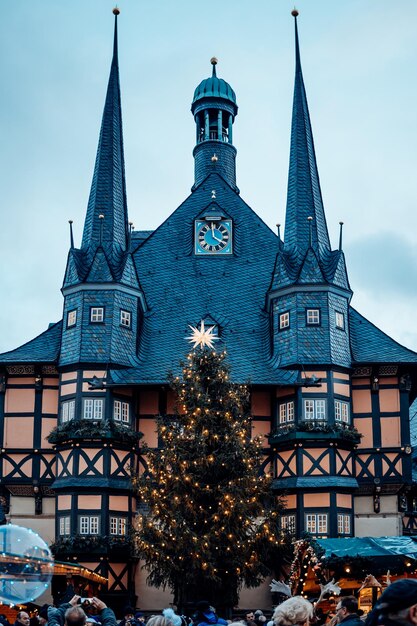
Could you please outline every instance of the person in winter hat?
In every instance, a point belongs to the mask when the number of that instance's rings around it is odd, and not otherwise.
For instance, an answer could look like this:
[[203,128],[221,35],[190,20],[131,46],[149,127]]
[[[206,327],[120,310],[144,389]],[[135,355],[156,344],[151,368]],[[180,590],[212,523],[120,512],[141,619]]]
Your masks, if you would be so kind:
[[398,626],[417,625],[417,579],[399,579],[388,586],[382,594],[375,605],[373,610],[369,614],[365,623],[366,626]]
[[193,621],[196,626],[213,626],[217,624],[223,626],[228,626],[228,622],[223,619],[218,617],[214,610],[210,605],[208,601],[201,601],[196,604],[197,612],[196,617]]

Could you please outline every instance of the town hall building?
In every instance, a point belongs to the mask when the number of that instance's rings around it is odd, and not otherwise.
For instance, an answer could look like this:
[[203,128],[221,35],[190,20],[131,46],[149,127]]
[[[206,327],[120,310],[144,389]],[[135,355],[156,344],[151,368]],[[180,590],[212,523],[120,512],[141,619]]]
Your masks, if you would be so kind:
[[237,96],[230,85],[218,76],[217,61],[212,59],[211,75],[196,87],[191,107],[196,130],[194,151],[195,175],[191,194],[152,232],[131,229],[127,207],[118,60],[117,9],[115,9],[114,49],[95,165],[81,244],[77,247],[72,236],[62,288],[63,318],[26,344],[0,356],[0,495],[8,521],[34,528],[54,547],[58,560],[79,564],[109,579],[103,595],[113,607],[138,600],[141,608],[160,608],[170,600],[145,585],[146,576],[132,554],[128,533],[141,505],[130,483],[131,470],[146,471],[146,459],[141,458],[141,440],[156,448],[155,415],[172,413],[175,400],[167,382],[170,370],[175,372],[188,349],[189,326],[213,327],[219,349],[226,349],[234,382],[251,384],[253,434],[264,437],[265,469],[273,472],[273,491],[286,494],[286,510],[280,523],[298,537],[304,530],[319,538],[414,534],[417,516],[412,500],[412,449],[410,443],[409,408],[417,393],[417,354],[391,339],[351,306],[352,291],[341,241],[333,248],[328,233],[301,64],[297,26],[297,11],[293,12],[295,24],[295,78],[284,238],[272,231],[244,200],[244,181],[236,181],[236,149],[233,130],[238,120]]

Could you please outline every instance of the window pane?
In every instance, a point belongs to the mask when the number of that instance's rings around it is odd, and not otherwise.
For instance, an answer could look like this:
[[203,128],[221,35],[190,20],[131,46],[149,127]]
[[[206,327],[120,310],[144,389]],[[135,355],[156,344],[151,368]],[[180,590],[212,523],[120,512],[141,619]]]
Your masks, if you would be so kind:
[[339,400],[335,400],[335,420],[337,421],[341,421],[342,418],[341,403]]
[[281,404],[279,408],[279,423],[282,424],[286,422],[286,406],[285,404]]
[[93,322],[102,322],[104,319],[104,311],[103,307],[93,307],[91,308],[90,321]]
[[306,528],[307,532],[314,534],[316,533],[316,515],[312,514],[307,514],[306,517]]
[[289,312],[284,312],[286,313],[282,313],[279,317],[279,327],[280,329],[287,328],[289,325]]
[[326,534],[327,532],[327,514],[319,514],[317,515],[317,519],[318,533],[321,534]]
[[318,309],[307,309],[307,324],[312,325],[316,325],[320,323],[320,310]]
[[89,520],[88,516],[81,516],[80,519],[80,534],[88,534],[89,532]]
[[341,410],[342,408],[341,415],[342,422],[347,423],[349,423],[349,404],[346,402],[342,402],[341,405],[342,403]]
[[90,534],[95,535],[99,534],[99,520],[98,516],[91,516],[90,519]]
[[350,529],[350,515],[345,515],[344,518],[344,533],[346,534],[350,534],[351,530]]
[[312,400],[305,400],[304,403],[304,419],[307,420],[314,420],[314,401]]
[[93,411],[94,419],[98,419],[101,420],[103,415],[103,400],[101,399],[95,399],[94,402],[94,406]]
[[75,310],[71,310],[73,311],[69,311],[67,317],[67,326],[70,327],[75,325],[76,323],[77,311]]
[[93,419],[93,402],[95,402],[91,399],[85,399],[84,401],[84,405],[83,418],[86,419]]
[[342,329],[344,329],[344,314],[340,312],[336,312],[336,327]]
[[316,419],[319,420],[325,420],[326,416],[326,410],[325,400],[316,400],[315,403],[316,415]]
[[338,532],[339,534],[343,534],[344,532],[344,517],[342,514],[338,514]]
[[293,422],[294,420],[294,403],[295,402],[291,401],[287,403],[287,422]]
[[114,403],[114,420],[117,421],[121,421],[121,401],[115,400]]
[[131,313],[127,311],[123,310],[121,310],[120,313],[120,324],[126,327],[130,327],[131,323]]
[[121,414],[122,422],[124,423],[128,423],[129,421],[129,405],[127,402],[123,402],[121,407],[122,411]]

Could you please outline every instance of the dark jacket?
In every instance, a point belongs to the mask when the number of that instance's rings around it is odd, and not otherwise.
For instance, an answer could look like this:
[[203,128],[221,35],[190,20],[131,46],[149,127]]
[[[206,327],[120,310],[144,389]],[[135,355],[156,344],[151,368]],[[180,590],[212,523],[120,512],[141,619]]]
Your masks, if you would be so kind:
[[[73,607],[70,603],[66,603],[57,608],[53,607],[48,607],[48,626],[64,626],[65,620],[65,614],[68,609]],[[117,623],[115,615],[112,609],[108,608],[104,608],[99,615],[102,626],[117,626]]]
[[228,622],[223,619],[218,617],[214,612],[210,611],[205,611],[204,613],[199,615],[200,620],[197,620],[197,626],[213,626],[218,624],[222,626],[227,626]]
[[350,614],[348,614],[343,620],[339,623],[344,625],[342,626],[364,626],[364,622],[363,622],[358,614],[354,613]]

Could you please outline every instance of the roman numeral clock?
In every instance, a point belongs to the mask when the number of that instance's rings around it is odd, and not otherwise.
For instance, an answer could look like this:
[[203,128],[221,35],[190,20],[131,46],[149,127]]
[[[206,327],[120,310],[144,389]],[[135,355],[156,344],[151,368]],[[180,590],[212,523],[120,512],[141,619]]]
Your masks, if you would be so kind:
[[223,218],[217,215],[208,215],[203,218],[195,220],[194,232],[195,238],[195,254],[199,256],[204,255],[228,255],[232,254],[232,220]]

